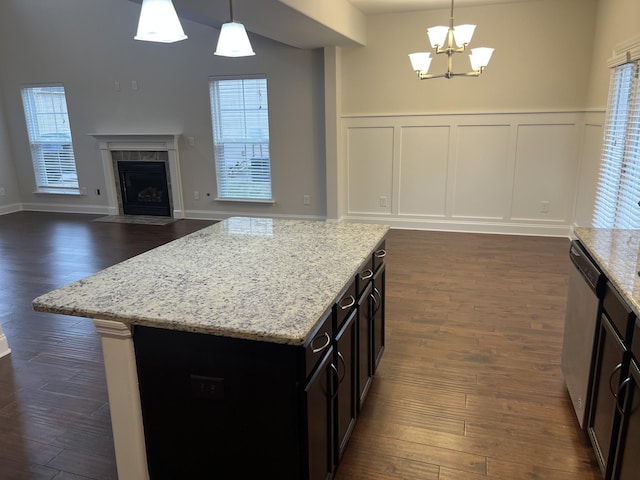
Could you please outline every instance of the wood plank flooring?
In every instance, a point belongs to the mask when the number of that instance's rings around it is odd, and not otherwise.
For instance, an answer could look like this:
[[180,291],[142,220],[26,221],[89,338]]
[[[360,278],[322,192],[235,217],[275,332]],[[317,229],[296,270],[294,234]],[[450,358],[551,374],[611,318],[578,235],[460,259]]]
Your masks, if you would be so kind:
[[[573,415],[559,367],[568,271],[568,239],[392,230],[387,241],[387,347],[363,411],[335,480],[386,479],[422,480],[541,479],[584,480],[601,479],[594,456]],[[89,222],[96,216],[25,212],[0,216],[0,320],[13,352],[0,360],[0,480],[104,480],[117,479],[100,341],[90,320],[32,312],[32,298],[207,225],[212,222],[182,220],[166,227]]]

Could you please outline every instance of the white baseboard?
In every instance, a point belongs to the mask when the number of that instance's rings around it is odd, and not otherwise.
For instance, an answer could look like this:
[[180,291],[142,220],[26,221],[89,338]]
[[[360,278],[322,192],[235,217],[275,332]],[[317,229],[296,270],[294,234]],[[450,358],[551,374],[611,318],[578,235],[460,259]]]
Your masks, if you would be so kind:
[[18,212],[22,210],[23,209],[21,204],[17,203],[13,204],[5,205],[0,205],[0,215],[3,215]]
[[24,203],[21,210],[28,211],[50,212],[55,213],[69,213],[86,214],[109,215],[109,209],[107,206],[97,205],[74,205],[64,204],[42,203]]
[[531,222],[524,223],[508,222],[503,223],[478,220],[477,221],[467,220],[463,221],[451,220],[424,219],[377,216],[369,216],[347,215],[341,219],[346,222],[355,222],[376,223],[389,225],[393,229],[422,230],[469,233],[497,234],[531,236],[562,237],[570,237],[574,226],[566,224],[547,224]]
[[11,349],[9,347],[7,338],[3,332],[2,330],[2,326],[0,324],[0,358],[1,358],[11,353]]
[[194,220],[209,220],[220,221],[231,217],[238,216],[248,217],[267,218],[294,219],[303,220],[325,220],[325,216],[303,215],[271,214],[241,213],[228,211],[186,210],[184,218]]

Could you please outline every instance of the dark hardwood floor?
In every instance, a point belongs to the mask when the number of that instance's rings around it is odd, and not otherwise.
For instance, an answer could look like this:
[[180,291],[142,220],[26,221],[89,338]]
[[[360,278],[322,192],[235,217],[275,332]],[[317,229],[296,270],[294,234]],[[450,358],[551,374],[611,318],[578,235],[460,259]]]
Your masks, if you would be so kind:
[[[588,442],[575,421],[559,368],[568,272],[568,239],[393,230],[387,241],[387,349],[336,479],[446,480],[517,479],[580,480],[601,478]],[[183,220],[167,226],[151,226],[89,222],[94,216],[25,212],[0,216],[0,320],[13,352],[0,360],[0,479],[115,480],[116,474],[100,340],[90,320],[32,312],[31,302],[34,297],[212,223]]]

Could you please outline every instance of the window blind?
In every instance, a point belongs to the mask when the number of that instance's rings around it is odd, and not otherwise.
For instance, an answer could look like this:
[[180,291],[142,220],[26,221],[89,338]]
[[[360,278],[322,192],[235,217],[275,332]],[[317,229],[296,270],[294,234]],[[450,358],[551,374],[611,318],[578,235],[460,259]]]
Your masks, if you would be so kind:
[[47,86],[27,87],[22,89],[22,96],[27,128],[30,144],[37,189],[41,191],[60,192],[72,190],[78,190],[78,182],[64,87],[60,85],[51,85]]
[[639,60],[617,66],[612,70],[606,118],[604,128],[603,153],[595,204],[593,221],[594,227],[613,228],[640,228],[640,157],[640,81],[638,80],[640,67]]
[[269,134],[267,82],[265,77],[252,77],[250,78],[226,78],[212,79],[210,83],[210,92],[218,195],[219,199],[230,199],[264,201],[272,201],[270,156],[269,155]]

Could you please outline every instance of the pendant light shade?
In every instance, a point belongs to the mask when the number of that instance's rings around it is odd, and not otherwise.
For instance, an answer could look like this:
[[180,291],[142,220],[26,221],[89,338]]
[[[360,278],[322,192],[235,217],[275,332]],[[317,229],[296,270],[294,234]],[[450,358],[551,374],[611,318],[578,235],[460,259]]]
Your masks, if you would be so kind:
[[171,43],[186,39],[188,35],[185,35],[174,7],[171,0],[143,0],[138,26],[137,34],[133,39],[138,40],[165,43]]
[[218,41],[216,50],[214,54],[219,56],[232,57],[239,57],[255,55],[243,24],[232,21],[222,25]]

